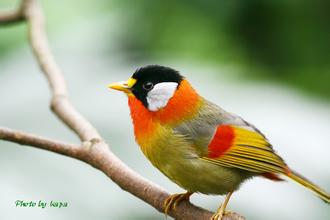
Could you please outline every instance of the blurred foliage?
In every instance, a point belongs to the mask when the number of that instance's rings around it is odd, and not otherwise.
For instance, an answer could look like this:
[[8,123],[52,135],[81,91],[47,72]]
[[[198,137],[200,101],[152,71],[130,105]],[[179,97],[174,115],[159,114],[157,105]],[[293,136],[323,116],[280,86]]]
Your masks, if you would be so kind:
[[[63,30],[67,28],[73,27],[79,24],[79,22],[83,22],[87,20],[91,17],[94,17],[109,13],[109,1],[105,0],[98,0],[98,4],[95,4],[95,1],[91,0],[87,0],[82,3],[80,1],[76,0],[69,1],[65,0],[50,1],[46,0],[39,0],[47,17],[47,30],[50,34],[47,36],[51,39],[56,36],[56,34]],[[11,51],[20,47],[26,43],[27,37],[27,26],[25,23],[13,24],[15,25],[0,26],[0,58],[11,52]],[[0,11],[9,11],[16,10],[19,5],[20,0],[0,0]]]
[[[330,100],[330,0],[315,0],[295,1],[273,0],[268,1],[252,0],[248,1],[240,0],[183,0],[179,1],[173,0],[164,1],[158,0],[144,0],[134,1],[128,0],[96,1],[89,0],[82,2],[77,0],[67,1],[63,0],[53,1],[41,0],[47,15],[49,35],[52,39],[59,30],[72,27],[86,20],[92,16],[108,20],[110,14],[116,14],[121,28],[115,37],[112,32],[110,37],[118,39],[118,47],[127,54],[130,59],[146,59],[159,58],[188,59],[198,62],[207,62],[213,65],[237,67],[246,79],[261,79],[278,80],[283,83],[297,87],[308,93],[320,95]],[[22,44],[26,37],[26,25],[21,24],[0,29],[0,57]],[[18,4],[19,0],[0,0],[0,9],[12,9]],[[106,34],[107,27],[99,33]]]
[[13,26],[9,26],[6,28],[0,28],[0,57],[6,54],[12,50],[20,46],[22,41],[23,41],[26,31],[25,26],[21,24],[19,24],[19,25],[15,27]]
[[[24,25],[20,24],[19,25],[11,26],[0,26],[0,57],[7,53],[11,50],[17,48],[23,40],[26,29],[25,31]],[[0,9],[4,11],[8,11],[17,8],[14,6],[18,5],[18,1],[8,0],[1,0],[0,3]]]
[[210,62],[221,65],[232,65],[242,67],[248,78],[267,78],[284,82],[310,92],[330,99],[330,1],[323,0],[290,1],[278,0],[268,1],[252,0],[248,1],[240,0],[221,1],[217,0],[202,1],[198,0],[183,0],[179,1],[169,0],[165,2],[160,0],[141,0],[135,4],[128,0],[116,0],[116,6],[121,8],[124,25],[121,44],[123,49],[132,53],[135,59],[151,56],[176,56]]

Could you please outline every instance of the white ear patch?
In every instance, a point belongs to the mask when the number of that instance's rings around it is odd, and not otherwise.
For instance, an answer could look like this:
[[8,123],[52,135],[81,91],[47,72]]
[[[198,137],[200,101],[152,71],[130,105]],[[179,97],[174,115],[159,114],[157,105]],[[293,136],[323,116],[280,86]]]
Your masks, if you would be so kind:
[[148,108],[151,111],[157,111],[162,108],[166,106],[168,102],[173,96],[177,88],[178,84],[179,83],[171,82],[162,82],[164,83],[160,83],[156,84],[152,90],[148,92],[147,96]]

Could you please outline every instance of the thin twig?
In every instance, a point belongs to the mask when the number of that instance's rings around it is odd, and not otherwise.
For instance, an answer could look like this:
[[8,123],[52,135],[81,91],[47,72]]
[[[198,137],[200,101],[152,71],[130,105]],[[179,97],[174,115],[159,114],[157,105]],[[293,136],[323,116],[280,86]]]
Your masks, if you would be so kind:
[[10,25],[24,20],[23,10],[24,2],[21,2],[21,4],[18,10],[14,11],[4,12],[0,13],[0,25]]
[[8,128],[4,128],[0,127],[0,139],[8,141],[17,143],[23,145],[31,146],[53,152],[72,157],[77,157],[80,151],[80,146],[65,143],[56,141],[56,140],[49,139],[31,134],[14,130]]
[[24,19],[22,15],[20,14],[22,13],[12,12],[14,13],[10,12],[6,12],[8,13],[4,13],[0,14],[0,25],[8,25],[12,24],[16,22],[22,21]]
[[[124,190],[129,192],[163,213],[163,205],[165,200],[170,195],[165,190],[141,176],[128,167],[117,157],[110,151],[109,147],[102,139],[97,131],[71,104],[68,98],[66,84],[62,72],[56,63],[48,44],[46,33],[44,29],[44,17],[37,0],[22,0],[20,9],[12,14],[17,16],[0,16],[0,24],[6,24],[18,21],[24,17],[29,26],[29,34],[30,44],[34,53],[35,57],[48,81],[52,93],[51,108],[58,117],[79,136],[82,142],[82,146],[67,144],[18,131],[11,130],[6,128],[0,128],[0,139],[31,146],[65,155],[83,161],[100,170],[116,183]],[[177,219],[209,219],[213,213],[195,206],[188,202],[183,202],[178,205],[176,210],[171,210],[169,215]],[[244,218],[236,214],[225,215],[225,220],[235,220]]]

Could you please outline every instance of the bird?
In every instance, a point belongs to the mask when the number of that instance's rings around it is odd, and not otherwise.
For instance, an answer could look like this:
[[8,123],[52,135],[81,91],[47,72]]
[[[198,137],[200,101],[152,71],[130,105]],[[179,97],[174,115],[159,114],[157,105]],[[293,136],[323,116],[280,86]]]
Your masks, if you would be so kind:
[[200,193],[210,195],[226,195],[223,202],[212,217],[211,220],[220,220],[227,212],[226,208],[231,196],[246,180],[259,176],[275,181],[284,181],[283,177],[287,177],[312,191],[329,205],[330,199],[329,193],[319,187],[289,167],[283,159],[276,152],[264,134],[254,126],[237,115],[226,111],[217,105],[199,95],[187,79],[178,71],[169,67],[158,65],[147,65],[137,69],[127,81],[112,83],[107,86],[112,89],[124,92],[128,98],[128,104],[134,129],[135,140],[148,160],[167,177],[186,191],[186,193],[173,194],[166,199],[163,206],[163,211],[167,215],[171,209],[175,209],[179,203],[190,198],[193,193]]

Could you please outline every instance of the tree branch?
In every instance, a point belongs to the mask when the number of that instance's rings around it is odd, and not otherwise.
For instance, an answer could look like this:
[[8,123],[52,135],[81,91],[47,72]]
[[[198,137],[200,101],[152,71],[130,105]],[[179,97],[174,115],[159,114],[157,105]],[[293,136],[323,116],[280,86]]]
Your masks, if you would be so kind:
[[24,20],[23,11],[23,3],[21,3],[21,5],[18,10],[10,12],[2,12],[0,15],[0,25],[8,25],[13,24],[17,22],[22,21]]
[[[70,128],[78,135],[82,142],[82,146],[68,144],[18,131],[5,128],[0,128],[0,139],[24,145],[27,145],[65,155],[83,161],[100,170],[104,173],[124,190],[129,192],[155,208],[162,213],[164,202],[169,195],[165,190],[144,178],[129,168],[117,157],[110,151],[109,147],[103,140],[95,128],[73,107],[68,99],[66,85],[63,75],[54,58],[48,45],[47,37],[44,28],[44,18],[40,7],[37,0],[22,0],[20,9],[15,12],[4,15],[0,15],[0,24],[8,24],[22,20],[26,20],[29,26],[29,34],[30,44],[37,61],[49,84],[52,92],[51,108],[56,115]],[[171,210],[169,215],[177,219],[209,219],[213,213],[195,206],[188,202],[183,202],[178,205],[176,210]],[[230,220],[245,219],[237,214],[228,214],[223,219]]]
[[0,14],[0,25],[7,25],[15,23],[13,22],[18,22],[23,20],[24,19],[22,15],[20,14],[22,13],[16,12],[8,12]]
[[76,158],[80,151],[80,146],[69,144],[64,143],[53,140],[30,134],[6,128],[4,128],[0,127],[0,139],[8,141],[17,143],[23,145],[31,146],[49,151]]
[[25,6],[23,11],[29,25],[29,37],[31,46],[38,63],[47,79],[53,95],[51,105],[52,109],[57,116],[70,128],[79,136],[82,141],[90,140],[94,138],[101,139],[101,137],[93,126],[73,108],[67,97],[67,91],[66,84],[62,72],[56,63],[49,47],[47,37],[44,28],[44,17],[40,8],[36,0],[25,0]]

